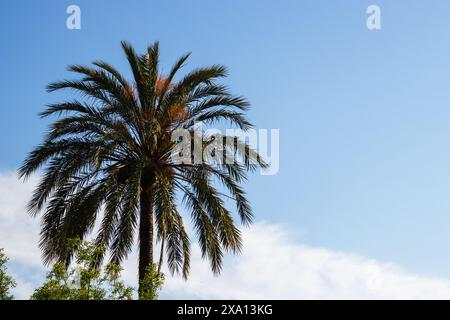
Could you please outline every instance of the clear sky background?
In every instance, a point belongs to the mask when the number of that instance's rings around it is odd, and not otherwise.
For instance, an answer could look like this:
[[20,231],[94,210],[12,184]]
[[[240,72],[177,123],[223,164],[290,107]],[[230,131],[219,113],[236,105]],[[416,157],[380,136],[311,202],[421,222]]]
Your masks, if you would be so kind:
[[[411,1],[353,0],[339,1],[324,0],[192,1],[109,1],[103,0],[43,1],[3,0],[0,8],[1,65],[0,172],[13,172],[32,148],[41,141],[47,123],[36,116],[46,103],[58,101],[62,94],[46,94],[46,83],[68,77],[65,67],[72,63],[85,64],[97,59],[104,59],[128,73],[119,42],[127,39],[139,50],[159,39],[163,66],[166,71],[179,55],[189,51],[193,53],[186,69],[217,63],[229,66],[230,76],[226,81],[234,92],[246,96],[252,103],[250,117],[258,128],[280,128],[280,172],[274,176],[254,175],[246,186],[258,220],[271,224],[283,224],[294,230],[294,241],[305,245],[352,253],[380,261],[392,262],[412,272],[430,276],[450,278],[450,2],[445,0]],[[382,30],[370,32],[366,27],[366,8],[373,3],[381,7]],[[82,30],[66,29],[66,7],[71,4],[80,5],[82,13]]]

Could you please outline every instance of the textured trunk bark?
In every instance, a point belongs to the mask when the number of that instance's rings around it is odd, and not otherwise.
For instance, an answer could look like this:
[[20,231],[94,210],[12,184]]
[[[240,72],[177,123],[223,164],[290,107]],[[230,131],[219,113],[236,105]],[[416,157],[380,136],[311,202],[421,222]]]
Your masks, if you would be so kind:
[[[154,176],[148,174],[144,176],[141,184],[142,188],[140,199],[140,213],[139,236],[139,284],[145,278],[147,268],[153,263],[153,244],[154,232],[153,209],[153,192]],[[139,285],[139,286],[141,290],[141,285]]]

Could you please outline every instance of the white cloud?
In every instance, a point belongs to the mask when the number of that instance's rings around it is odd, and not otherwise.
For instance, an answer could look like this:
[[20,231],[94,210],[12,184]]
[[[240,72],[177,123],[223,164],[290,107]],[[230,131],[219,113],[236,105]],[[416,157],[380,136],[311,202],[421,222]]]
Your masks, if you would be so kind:
[[[264,223],[259,223],[244,231],[244,250],[241,256],[228,258],[221,277],[214,277],[209,270],[208,264],[202,260],[197,246],[193,246],[192,269],[190,279],[186,282],[177,277],[167,277],[163,296],[178,298],[222,299],[432,299],[450,299],[450,279],[426,277],[409,273],[392,264],[383,263],[355,255],[302,245],[289,240],[290,232],[283,226]],[[17,298],[27,298],[42,278],[43,269],[37,244],[39,229],[38,220],[30,218],[24,207],[37,180],[33,179],[25,184],[17,180],[15,173],[0,174],[0,247],[4,247],[11,260],[10,272],[17,277],[19,285],[15,292]],[[124,278],[131,284],[135,284],[137,265],[135,252],[125,264]]]
[[10,173],[0,175],[0,244],[8,248],[8,253],[20,261],[33,266],[40,266],[40,256],[37,247],[38,235],[36,231],[38,230],[38,221],[35,219],[31,219],[26,210],[26,204],[32,192],[34,181],[32,180],[25,184],[18,180],[15,175]]
[[36,273],[43,272],[38,246],[39,234],[39,221],[30,217],[26,209],[26,205],[32,193],[33,188],[36,183],[36,179],[32,178],[26,183],[19,181],[15,173],[7,172],[9,173],[0,173],[0,247],[4,248],[11,264],[15,269],[10,271],[19,284],[14,293],[17,298],[28,298],[33,291],[33,285],[32,281],[37,277]]
[[166,290],[175,295],[180,292],[200,298],[223,299],[435,299],[450,299],[450,281],[446,279],[430,278],[410,274],[391,264],[382,263],[350,254],[331,251],[292,243],[288,238],[289,234],[284,227],[259,223],[244,233],[245,248],[242,256],[228,263],[221,277],[215,278],[207,269],[207,264],[201,264],[198,254],[194,260],[193,271],[190,280],[186,283],[177,279],[171,279],[166,286]]

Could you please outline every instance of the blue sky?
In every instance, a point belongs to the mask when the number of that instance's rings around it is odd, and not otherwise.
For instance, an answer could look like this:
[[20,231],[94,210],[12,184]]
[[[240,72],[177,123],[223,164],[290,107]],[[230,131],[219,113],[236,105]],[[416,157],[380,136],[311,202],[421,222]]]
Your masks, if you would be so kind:
[[[2,104],[0,122],[0,171],[7,172],[15,170],[31,148],[41,140],[47,123],[36,116],[47,103],[58,101],[63,95],[45,93],[46,83],[70,76],[64,69],[70,63],[87,63],[101,58],[128,72],[120,47],[120,40],[128,40],[141,50],[150,42],[160,40],[163,67],[167,70],[177,57],[186,52],[193,52],[187,69],[221,62],[229,67],[230,76],[226,81],[233,91],[246,96],[252,103],[251,118],[258,128],[280,128],[280,172],[273,177],[254,175],[246,186],[258,220],[276,224],[285,224],[296,231],[295,241],[307,245],[348,252],[382,261],[388,261],[421,274],[450,278],[450,3],[446,1],[333,1],[329,0],[293,1],[205,1],[105,1],[40,1],[4,0],[0,12],[0,36],[4,40],[0,52]],[[370,32],[366,27],[366,9],[371,3],[381,6],[382,30]],[[82,30],[66,29],[66,7],[71,4],[80,5],[82,13]]]

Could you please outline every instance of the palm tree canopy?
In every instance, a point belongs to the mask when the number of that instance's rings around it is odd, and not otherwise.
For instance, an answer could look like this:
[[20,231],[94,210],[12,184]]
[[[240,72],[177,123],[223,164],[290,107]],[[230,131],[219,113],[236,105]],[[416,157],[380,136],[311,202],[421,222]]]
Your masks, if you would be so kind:
[[[224,251],[238,253],[242,247],[241,237],[230,210],[226,208],[226,198],[235,201],[237,215],[243,224],[252,223],[252,210],[241,185],[247,178],[247,172],[266,165],[256,151],[238,137],[219,136],[224,152],[241,160],[231,163],[219,160],[196,163],[181,163],[174,161],[172,155],[181,144],[172,138],[175,129],[187,129],[194,141],[202,141],[201,152],[216,140],[195,129],[197,121],[209,125],[226,120],[238,129],[247,130],[252,126],[245,116],[249,103],[242,97],[232,95],[226,87],[216,82],[227,74],[225,66],[216,65],[193,70],[176,81],[177,73],[184,65],[190,54],[182,56],[167,75],[161,75],[159,68],[159,43],[149,46],[146,53],[139,56],[128,43],[123,42],[122,47],[130,66],[133,80],[129,81],[111,65],[102,61],[95,61],[91,67],[72,65],[68,69],[82,77],[48,84],[48,92],[69,89],[78,93],[79,100],[71,100],[50,105],[39,115],[43,117],[56,116],[43,142],[31,152],[19,170],[19,174],[23,179],[42,169],[42,177],[29,203],[30,214],[41,214],[42,224],[40,244],[45,262],[62,261],[69,263],[74,254],[66,245],[69,238],[85,238],[99,221],[99,228],[95,242],[108,248],[111,262],[121,263],[132,249],[139,224],[143,225],[142,210],[150,210],[152,218],[144,228],[156,227],[155,238],[163,243],[170,272],[181,272],[185,278],[189,273],[190,241],[178,205],[182,204],[187,208],[198,238],[203,257],[209,259],[213,272],[220,273]],[[97,263],[101,263],[104,257],[99,255]]]

